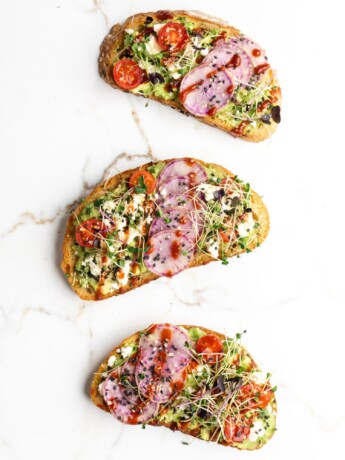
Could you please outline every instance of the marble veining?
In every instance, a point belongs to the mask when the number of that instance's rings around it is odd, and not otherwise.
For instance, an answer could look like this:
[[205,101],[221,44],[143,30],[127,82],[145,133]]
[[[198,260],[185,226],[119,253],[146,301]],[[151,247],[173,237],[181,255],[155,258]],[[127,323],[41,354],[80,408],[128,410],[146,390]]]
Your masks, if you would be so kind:
[[[0,224],[0,460],[54,459],[78,460],[131,458],[192,458],[276,459],[307,458],[315,460],[343,458],[343,441],[345,433],[345,407],[341,389],[345,376],[343,363],[343,331],[345,296],[342,276],[345,254],[340,235],[344,219],[338,199],[329,198],[342,196],[343,169],[340,164],[341,126],[336,127],[337,120],[342,120],[341,103],[335,107],[332,137],[325,128],[310,136],[320,122],[316,117],[319,112],[319,82],[308,77],[314,70],[313,60],[297,52],[302,40],[295,30],[309,40],[311,56],[327,55],[336,67],[338,52],[319,39],[311,23],[309,6],[283,1],[278,8],[269,0],[247,1],[245,10],[220,1],[190,0],[190,7],[224,18],[261,41],[279,73],[284,95],[283,122],[272,139],[256,146],[242,142],[155,103],[113,90],[100,79],[97,72],[98,46],[111,26],[136,12],[172,7],[186,8],[185,1],[115,2],[96,0],[29,2],[20,1],[4,3],[0,17],[0,45],[6,68],[0,75],[3,92],[0,105],[1,151],[0,186],[2,217]],[[222,164],[250,182],[263,197],[271,216],[271,230],[266,242],[254,252],[231,260],[227,267],[217,263],[184,272],[172,279],[160,279],[120,297],[97,303],[81,301],[69,287],[59,267],[63,237],[68,216],[78,204],[100,181],[145,162],[188,155]],[[270,371],[278,388],[278,431],[265,449],[253,453],[231,450],[159,428],[124,426],[91,404],[88,394],[91,378],[105,355],[125,337],[151,323],[165,321],[180,324],[199,324],[231,335],[247,329],[243,341],[263,369]],[[342,30],[341,14],[322,2],[313,6],[313,21],[322,20],[326,31]],[[301,82],[310,89],[305,97],[309,115],[303,117],[303,129],[296,129],[296,115],[301,99]],[[303,69],[303,74],[295,72],[292,61]],[[332,179],[325,192],[319,186]]]

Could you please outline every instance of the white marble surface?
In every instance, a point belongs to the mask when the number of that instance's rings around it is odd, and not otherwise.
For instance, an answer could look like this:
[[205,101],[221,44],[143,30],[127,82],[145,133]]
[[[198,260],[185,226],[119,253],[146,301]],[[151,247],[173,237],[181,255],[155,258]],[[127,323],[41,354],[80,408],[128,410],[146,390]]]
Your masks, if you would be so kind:
[[[342,15],[335,2],[259,1],[203,1],[19,0],[0,3],[0,74],[0,186],[1,208],[0,235],[0,456],[2,460],[158,458],[278,459],[341,459],[345,433],[344,380],[344,229],[342,137],[343,127],[342,80]],[[59,268],[62,237],[70,205],[89,191],[104,176],[151,159],[189,155],[223,164],[251,183],[254,189],[263,195],[271,215],[271,231],[266,243],[253,253],[231,261],[227,267],[218,264],[187,271],[170,280],[163,279],[120,297],[97,303],[82,302],[68,286]],[[158,321],[200,324],[232,334],[247,328],[245,344],[266,369],[274,373],[279,408],[278,431],[268,446],[254,453],[242,452],[195,440],[189,446],[181,443],[191,439],[164,429],[123,426],[94,406],[88,396],[91,375],[110,348],[132,332]],[[169,7],[199,9],[226,19],[265,46],[272,65],[278,69],[284,96],[283,121],[272,140],[256,145],[245,143],[152,102],[145,108],[145,101],[113,90],[99,78],[96,65],[98,47],[110,25],[134,13]]]

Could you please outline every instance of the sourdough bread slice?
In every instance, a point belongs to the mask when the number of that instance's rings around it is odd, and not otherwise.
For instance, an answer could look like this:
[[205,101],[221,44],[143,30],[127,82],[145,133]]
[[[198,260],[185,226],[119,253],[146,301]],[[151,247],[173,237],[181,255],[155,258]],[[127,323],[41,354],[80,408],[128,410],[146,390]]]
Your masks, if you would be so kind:
[[[260,448],[270,440],[276,430],[276,418],[277,406],[276,399],[269,380],[270,374],[263,374],[251,356],[238,340],[232,339],[222,334],[200,326],[183,325],[178,327],[183,328],[194,340],[193,345],[195,349],[196,338],[205,335],[215,336],[223,342],[235,343],[240,359],[236,365],[226,371],[238,376],[243,372],[248,376],[243,379],[243,386],[250,380],[255,385],[256,374],[261,376],[261,389],[270,394],[271,398],[268,404],[260,412],[259,408],[253,409],[252,422],[252,433],[240,442],[229,441],[221,434],[221,430],[218,426],[215,435],[212,430],[208,440],[201,425],[196,422],[190,423],[185,423],[180,415],[174,419],[171,415],[171,407],[181,403],[175,400],[162,406],[158,413],[148,424],[154,426],[164,426],[174,431],[178,430],[193,437],[206,440],[215,441],[225,446],[231,446],[243,450],[254,450]],[[133,356],[137,353],[140,337],[146,331],[139,331],[125,339],[109,353],[95,373],[91,386],[90,393],[93,403],[102,410],[109,412],[109,409],[103,397],[102,390],[102,384],[110,372],[115,368],[120,368],[125,359],[121,356],[122,350],[132,349]],[[230,404],[234,408],[236,404],[236,398],[230,402],[229,409],[231,413]],[[188,387],[188,376],[183,391]],[[192,372],[193,366],[188,367],[188,373]],[[254,434],[257,428],[259,433]],[[262,416],[262,425],[260,422]]]
[[[137,33],[141,34],[157,25],[171,21],[193,24],[194,29],[209,32],[213,30],[227,38],[242,39],[243,35],[240,31],[221,20],[212,18],[201,13],[178,10],[176,11],[160,11],[137,14],[128,18],[123,24],[115,24],[103,41],[100,48],[99,62],[99,72],[101,76],[108,84],[117,89],[158,101],[163,104],[174,108],[187,115],[193,116],[178,99],[178,90],[169,94],[164,93],[163,86],[178,86],[179,80],[175,81],[169,75],[165,77],[164,85],[159,85],[155,88],[148,82],[132,90],[127,90],[119,87],[114,80],[113,71],[114,65],[123,57],[129,56],[133,60],[137,59],[130,50],[132,45],[127,43],[128,31],[132,37]],[[218,114],[210,116],[196,116],[201,122],[218,128],[236,137],[253,142],[258,142],[268,138],[272,135],[280,121],[281,90],[275,73],[270,66],[263,74],[259,81],[245,87],[252,92],[245,91],[244,85],[241,86],[241,92],[236,99],[236,104],[230,104],[231,110],[220,110]],[[157,72],[156,68],[151,63],[146,65],[146,72]],[[199,53],[197,60],[203,58]],[[189,70],[195,67],[198,63],[196,62]],[[151,32],[156,35],[155,31]]]

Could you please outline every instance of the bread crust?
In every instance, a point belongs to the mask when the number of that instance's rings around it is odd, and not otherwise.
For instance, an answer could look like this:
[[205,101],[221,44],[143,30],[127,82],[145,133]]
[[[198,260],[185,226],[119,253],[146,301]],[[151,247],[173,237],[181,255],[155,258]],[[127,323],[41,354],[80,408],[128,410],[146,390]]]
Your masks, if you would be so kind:
[[[102,79],[114,88],[126,92],[131,92],[119,87],[115,82],[112,73],[112,69],[117,49],[123,44],[125,29],[131,29],[135,30],[144,22],[146,17],[149,16],[156,20],[160,20],[157,16],[160,11],[135,14],[130,17],[122,24],[114,24],[104,39],[100,47],[100,53],[98,61],[99,72]],[[136,96],[145,97],[176,109],[180,112],[188,116],[192,116],[202,122],[210,126],[216,127],[228,133],[233,136],[252,142],[259,142],[269,138],[275,131],[277,127],[277,123],[265,124],[261,124],[259,128],[255,128],[248,134],[244,136],[234,135],[228,125],[224,121],[207,116],[203,117],[197,117],[188,112],[180,102],[162,99],[153,95],[147,96],[141,94],[131,93]],[[237,29],[228,24],[217,19],[213,19],[199,12],[193,12],[182,10],[169,11],[174,15],[183,16],[195,22],[201,27],[216,27],[223,31],[229,32],[233,36],[238,36],[242,33]],[[268,72],[268,78],[272,80],[272,85],[280,86],[274,71],[271,68]],[[276,104],[281,106],[281,96],[279,96]]]
[[[94,290],[83,288],[74,282],[74,269],[76,262],[76,256],[73,250],[73,246],[75,242],[75,223],[77,218],[85,206],[92,202],[107,191],[115,188],[121,183],[128,180],[135,171],[139,170],[145,170],[156,162],[149,162],[137,168],[125,171],[114,176],[107,180],[100,183],[83,201],[70,216],[68,220],[62,249],[63,255],[61,267],[67,278],[68,282],[81,299],[94,301],[101,300],[122,294],[152,281],[160,277],[148,271],[134,278],[131,286],[128,284],[113,292],[106,295],[97,294]],[[256,240],[249,245],[249,249],[254,249],[257,245],[262,243],[268,235],[270,224],[268,211],[259,195],[251,189],[252,212],[256,221],[260,222]],[[194,256],[188,268],[191,268],[207,264],[216,260],[207,254],[198,251]],[[213,163],[206,163],[196,158],[195,161],[206,167],[212,167],[222,171],[226,175],[233,176],[233,173],[221,166]],[[245,252],[245,249],[236,249],[236,251],[230,251],[226,255],[228,258]],[[174,159],[169,159],[159,162],[166,164]]]
[[[107,412],[110,412],[102,396],[98,391],[99,385],[102,380],[102,373],[109,371],[107,364],[110,357],[114,354],[117,349],[134,342],[138,342],[140,337],[140,330],[122,341],[120,344],[113,348],[96,371],[90,387],[90,395],[93,402],[97,407]],[[171,423],[158,423],[157,421],[153,421],[146,424],[154,426],[163,426],[174,431],[178,430],[185,434],[198,438],[200,434],[200,431],[188,429],[185,425],[178,429]],[[227,337],[223,334],[217,332],[201,326],[185,325],[178,325],[181,327],[185,328],[187,331],[192,328],[197,328],[208,334],[217,336],[223,342]],[[274,398],[272,404],[272,408],[276,413],[277,407],[276,398]],[[224,440],[220,444],[234,447],[241,449],[240,447],[231,445]],[[246,450],[255,450],[263,446],[261,444],[248,449]],[[247,353],[256,367],[258,367],[248,351]],[[273,436],[273,432],[270,437],[267,438],[266,443]]]

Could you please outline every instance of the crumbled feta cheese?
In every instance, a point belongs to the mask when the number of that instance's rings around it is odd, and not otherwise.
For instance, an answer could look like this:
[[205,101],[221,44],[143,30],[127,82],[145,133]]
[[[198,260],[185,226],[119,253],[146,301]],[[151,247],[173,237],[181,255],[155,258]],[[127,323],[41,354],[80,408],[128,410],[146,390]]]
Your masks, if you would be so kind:
[[118,353],[120,353],[121,349],[120,351],[120,348],[117,348],[116,351]]
[[201,49],[200,54],[203,56],[207,56],[207,55],[209,52],[209,48],[206,48],[202,50]]
[[161,28],[166,24],[164,23],[158,23],[160,24],[155,24],[153,27],[154,31],[157,33],[159,32]]
[[267,374],[261,371],[256,371],[251,374],[252,376],[258,384],[262,384],[266,383],[268,379],[267,378]]
[[124,266],[117,271],[116,276],[119,285],[126,285],[128,282],[131,260],[125,260]]
[[262,421],[260,420],[258,420],[254,422],[253,426],[250,431],[249,438],[248,436],[249,441],[253,442],[257,440],[258,438],[263,436],[265,432]]
[[205,199],[207,201],[214,200],[214,193],[217,191],[221,190],[221,187],[206,183],[202,183],[204,184],[200,184],[197,188],[197,191],[200,192],[204,193]]
[[107,201],[102,204],[102,208],[106,213],[111,214],[113,214],[112,213],[116,207],[116,203],[113,201],[109,201],[111,200]]
[[121,355],[124,359],[128,357],[132,354],[133,350],[133,347],[131,346],[125,346],[121,348]]
[[125,32],[128,34],[133,34],[134,32],[134,30],[129,28],[124,30],[126,31]]
[[253,218],[251,211],[250,213],[247,213],[244,219],[238,225],[238,226],[237,230],[240,237],[248,236],[248,235],[251,231],[253,228],[255,224],[255,222]]
[[159,45],[158,40],[152,35],[151,34],[149,41],[144,45],[146,45],[146,49],[149,55],[155,55],[160,53],[162,49],[161,48]]
[[207,242],[206,240],[205,246],[207,251],[213,258],[217,259],[219,254],[219,246],[218,241],[215,240],[211,238]]
[[134,194],[132,196],[132,200],[127,203],[124,210],[124,214],[128,214],[131,215],[135,214],[138,209],[142,210],[142,206],[145,200],[145,194],[143,193]]
[[178,80],[180,77],[181,79],[181,74],[177,72],[176,72],[171,75],[173,79]]
[[99,384],[98,389],[99,393],[102,394],[103,386],[103,382]]
[[113,367],[116,361],[116,356],[113,355],[109,357],[107,365],[109,366],[107,367],[111,367],[109,368]]
[[96,259],[97,263],[95,262],[94,261],[94,256],[91,255],[84,259],[83,265],[88,265],[90,269],[90,272],[93,276],[98,277],[102,274],[101,273],[100,258]]

